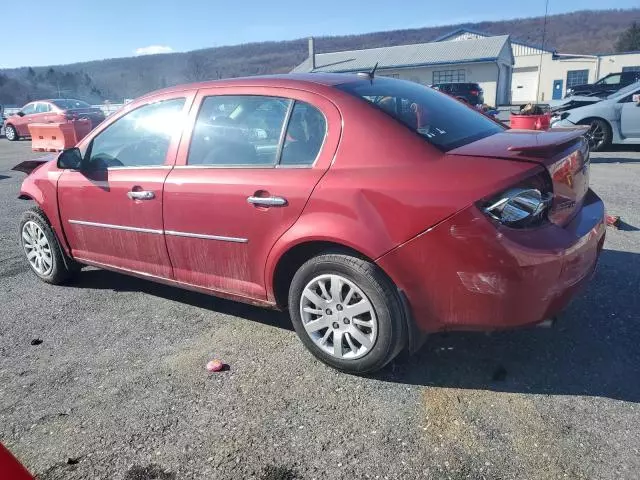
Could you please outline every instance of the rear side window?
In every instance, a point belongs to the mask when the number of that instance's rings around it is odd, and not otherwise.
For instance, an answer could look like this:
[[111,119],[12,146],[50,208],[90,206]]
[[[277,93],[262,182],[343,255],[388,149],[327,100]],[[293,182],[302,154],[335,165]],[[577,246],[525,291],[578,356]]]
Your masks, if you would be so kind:
[[361,81],[338,85],[337,88],[369,102],[372,106],[381,110],[416,132],[429,142],[444,152],[492,135],[504,131],[504,127],[455,99],[428,87],[411,82],[378,77],[371,81]]
[[277,162],[281,137],[285,122],[292,100],[276,97],[240,95],[238,96],[210,96],[203,100],[194,129],[187,161],[187,165],[240,166],[274,166]]
[[304,102],[296,101],[292,113],[288,126],[281,158],[280,165],[286,166],[307,165],[312,165],[317,157],[323,144],[326,133],[326,121],[322,113],[314,107]]
[[85,102],[73,99],[58,99],[51,102],[57,107],[63,110],[74,109],[79,109],[92,108],[89,104]]

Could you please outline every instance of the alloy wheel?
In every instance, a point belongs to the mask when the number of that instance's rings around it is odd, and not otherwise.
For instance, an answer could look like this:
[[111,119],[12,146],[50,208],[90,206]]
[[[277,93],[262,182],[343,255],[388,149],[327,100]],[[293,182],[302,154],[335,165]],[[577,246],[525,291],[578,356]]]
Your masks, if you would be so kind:
[[9,141],[13,141],[15,138],[16,133],[14,128],[11,126],[7,126],[5,129],[5,136]]
[[604,144],[605,138],[605,132],[601,124],[597,121],[591,123],[589,131],[585,135],[588,141],[590,149],[594,150],[598,148]]
[[325,274],[316,277],[307,284],[302,293],[300,303],[300,311],[302,322],[306,332],[314,343],[325,352],[339,359],[351,360],[363,357],[373,348],[377,337],[378,329],[378,322],[373,305],[362,290],[355,284],[346,278],[335,274]]
[[32,221],[28,221],[23,225],[22,232],[22,243],[28,260],[32,268],[40,275],[47,275],[53,270],[53,256],[50,245],[42,228],[36,223]]

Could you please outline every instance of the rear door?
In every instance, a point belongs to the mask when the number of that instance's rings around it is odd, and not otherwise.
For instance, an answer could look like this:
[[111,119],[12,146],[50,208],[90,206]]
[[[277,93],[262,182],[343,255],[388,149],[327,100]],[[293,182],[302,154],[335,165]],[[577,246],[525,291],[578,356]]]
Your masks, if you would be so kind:
[[116,267],[125,270],[165,278],[172,278],[172,272],[165,244],[162,213],[163,184],[174,162],[185,116],[195,94],[182,92],[154,98],[147,103],[133,107],[81,143],[85,166],[82,171],[65,170],[58,182],[58,200],[64,232],[74,257],[87,263]]
[[181,143],[176,166],[167,177],[164,193],[164,221],[167,245],[176,280],[204,288],[257,299],[266,299],[264,272],[267,256],[274,243],[299,217],[313,189],[329,166],[337,147],[341,129],[341,117],[336,107],[326,98],[299,90],[255,87],[251,88],[218,88],[199,91],[190,116],[188,132]]

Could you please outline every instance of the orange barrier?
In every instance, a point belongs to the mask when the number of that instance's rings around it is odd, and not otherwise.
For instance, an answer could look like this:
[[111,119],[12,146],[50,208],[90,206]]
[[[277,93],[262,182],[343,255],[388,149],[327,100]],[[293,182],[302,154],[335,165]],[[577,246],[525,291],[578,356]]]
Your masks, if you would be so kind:
[[33,123],[28,125],[29,130],[32,141],[32,151],[45,151],[49,152],[56,151],[60,151],[74,146],[83,138],[88,134],[92,127],[90,119],[81,119],[70,122],[58,123]]

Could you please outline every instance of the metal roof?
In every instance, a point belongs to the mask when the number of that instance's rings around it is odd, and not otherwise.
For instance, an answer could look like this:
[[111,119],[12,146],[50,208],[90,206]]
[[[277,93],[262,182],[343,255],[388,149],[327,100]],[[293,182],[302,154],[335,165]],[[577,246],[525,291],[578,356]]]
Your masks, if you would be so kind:
[[337,52],[315,54],[316,68],[311,70],[311,63],[309,59],[293,69],[291,73],[306,72],[345,72],[369,70],[377,63],[380,69],[387,68],[410,67],[439,64],[449,64],[496,60],[500,55],[505,45],[509,43],[509,35],[504,35],[468,40],[462,40],[454,42],[436,42]]
[[[493,35],[468,28],[464,27],[450,32],[435,39],[434,42],[446,41],[450,38],[463,33],[469,33],[484,37],[489,37]],[[525,42],[512,38],[511,43],[527,47],[545,51],[545,52],[554,53],[555,50],[544,47],[538,44],[534,44]]]

